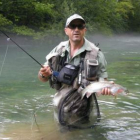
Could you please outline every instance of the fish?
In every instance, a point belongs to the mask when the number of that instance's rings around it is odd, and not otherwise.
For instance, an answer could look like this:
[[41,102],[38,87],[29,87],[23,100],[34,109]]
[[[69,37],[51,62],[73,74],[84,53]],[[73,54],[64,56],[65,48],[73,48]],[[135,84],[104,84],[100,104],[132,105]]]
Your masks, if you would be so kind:
[[124,95],[128,95],[129,92],[128,89],[118,84],[114,83],[110,81],[102,81],[98,82],[94,82],[90,84],[85,88],[81,91],[82,100],[85,95],[88,99],[92,94],[96,93],[97,95],[101,95],[102,89],[105,88],[109,88],[111,92],[111,95],[115,96],[115,97],[119,94]]

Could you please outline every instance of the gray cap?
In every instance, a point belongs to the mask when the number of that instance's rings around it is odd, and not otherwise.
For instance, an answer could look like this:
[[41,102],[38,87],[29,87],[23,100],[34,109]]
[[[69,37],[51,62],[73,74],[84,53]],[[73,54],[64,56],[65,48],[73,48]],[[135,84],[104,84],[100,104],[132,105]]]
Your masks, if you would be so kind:
[[79,14],[75,14],[71,16],[67,19],[65,27],[67,27],[72,21],[76,19],[80,19],[83,20],[84,24],[85,22],[85,21],[82,16],[78,15]]

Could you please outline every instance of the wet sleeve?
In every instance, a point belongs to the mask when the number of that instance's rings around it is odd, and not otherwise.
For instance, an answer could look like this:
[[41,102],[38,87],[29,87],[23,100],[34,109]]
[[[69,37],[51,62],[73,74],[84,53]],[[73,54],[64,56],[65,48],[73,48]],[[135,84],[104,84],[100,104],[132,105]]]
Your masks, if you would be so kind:
[[100,50],[98,53],[97,59],[98,57],[99,67],[98,73],[97,73],[99,78],[107,78],[108,76],[108,74],[106,70],[107,62],[104,55]]

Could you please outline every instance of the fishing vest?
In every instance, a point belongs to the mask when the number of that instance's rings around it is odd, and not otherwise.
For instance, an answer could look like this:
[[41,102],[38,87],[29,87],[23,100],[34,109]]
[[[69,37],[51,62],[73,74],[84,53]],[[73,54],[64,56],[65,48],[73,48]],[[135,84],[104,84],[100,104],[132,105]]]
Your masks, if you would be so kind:
[[[90,45],[92,49],[91,51],[86,51],[82,53],[81,53],[80,57],[81,57],[79,66],[80,66],[78,74],[73,83],[71,86],[73,86],[73,88],[79,89],[79,92],[88,85],[92,81],[98,80],[98,77],[97,72],[99,67],[97,57],[98,51],[101,50],[92,43],[87,40],[86,41],[86,45]],[[57,80],[57,76],[62,68],[63,68],[65,62],[67,58],[67,55],[64,53],[66,52],[65,45],[69,42],[66,42],[68,41],[60,43],[57,47],[57,49],[56,53],[52,54],[49,57],[48,55],[48,60],[50,68],[51,68],[54,73],[53,74],[49,79],[50,86],[55,89],[58,90],[62,87],[63,83],[62,83]]]

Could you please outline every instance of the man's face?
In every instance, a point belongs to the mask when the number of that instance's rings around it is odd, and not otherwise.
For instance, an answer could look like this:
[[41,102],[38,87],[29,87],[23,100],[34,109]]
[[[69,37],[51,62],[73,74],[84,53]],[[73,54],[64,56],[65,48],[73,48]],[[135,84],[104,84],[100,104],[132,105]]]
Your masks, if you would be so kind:
[[65,32],[66,34],[72,42],[81,42],[82,41],[86,31],[85,25],[82,20],[78,19],[73,20],[71,23],[70,23],[68,27],[65,28]]

